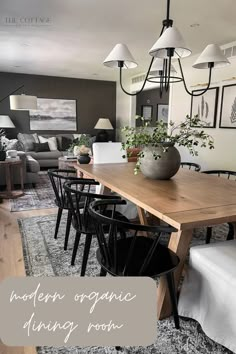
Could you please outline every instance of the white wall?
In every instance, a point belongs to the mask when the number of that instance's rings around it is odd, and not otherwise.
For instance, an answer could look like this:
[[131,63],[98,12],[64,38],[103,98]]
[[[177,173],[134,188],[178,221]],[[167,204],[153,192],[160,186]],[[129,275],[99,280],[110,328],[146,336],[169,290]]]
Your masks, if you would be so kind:
[[[122,141],[123,139],[120,127],[121,128],[127,125],[131,126],[132,108],[132,104],[131,97],[125,94],[121,89],[119,83],[117,83],[116,90],[116,141]],[[129,90],[129,86],[128,84],[128,88]]]
[[[216,128],[204,128],[204,130],[214,138],[214,142],[215,150],[210,150],[207,148],[199,148],[199,157],[192,157],[189,153],[187,149],[183,148],[179,149],[182,161],[193,161],[199,163],[203,170],[210,169],[227,169],[236,170],[236,129],[223,129],[219,128],[220,113],[222,92],[222,85],[236,84],[236,80],[227,80],[235,76],[236,76],[236,60],[232,58],[230,66],[214,70],[212,78],[212,87],[219,87],[219,95],[217,111],[217,115]],[[172,85],[169,118],[177,123],[184,119],[187,114],[190,114],[191,98],[185,91],[182,83]],[[182,63],[189,90],[199,89],[202,87],[190,87],[199,84],[206,83],[208,75],[208,70],[201,70],[192,68],[192,65],[198,56],[193,56],[182,61]]]

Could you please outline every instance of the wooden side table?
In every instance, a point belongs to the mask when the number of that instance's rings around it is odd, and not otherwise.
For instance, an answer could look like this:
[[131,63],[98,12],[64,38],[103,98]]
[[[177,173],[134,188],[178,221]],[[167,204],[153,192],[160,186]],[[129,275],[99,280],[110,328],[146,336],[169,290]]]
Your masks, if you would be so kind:
[[[24,193],[23,169],[23,164],[21,160],[6,160],[4,161],[0,161],[0,166],[6,167],[5,168],[6,178],[6,182],[7,190],[3,192],[0,193],[0,197],[5,198],[3,199],[16,198],[22,196]],[[13,170],[18,167],[19,169],[21,190],[14,190],[13,187],[14,183],[13,182]]]

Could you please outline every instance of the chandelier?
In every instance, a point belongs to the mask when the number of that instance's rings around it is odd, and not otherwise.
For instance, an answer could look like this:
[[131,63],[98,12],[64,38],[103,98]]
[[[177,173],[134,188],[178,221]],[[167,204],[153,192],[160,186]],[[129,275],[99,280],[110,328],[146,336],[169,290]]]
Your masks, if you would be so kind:
[[[202,96],[209,88],[211,83],[212,69],[222,67],[230,64],[230,63],[217,44],[209,44],[203,51],[194,64],[193,67],[197,69],[209,69],[208,83],[202,91],[194,94],[188,90],[183,71],[181,62],[181,58],[187,57],[191,54],[191,50],[186,47],[182,36],[176,27],[173,27],[173,21],[170,17],[170,0],[167,0],[166,18],[162,23],[162,29],[158,39],[149,51],[152,58],[142,86],[138,92],[132,93],[128,92],[123,86],[122,79],[122,69],[128,69],[135,68],[137,64],[128,48],[125,44],[117,44],[112,50],[103,63],[106,66],[113,68],[119,68],[119,80],[121,88],[126,95],[135,96],[142,92],[147,82],[158,83],[160,87],[160,97],[165,89],[167,93],[171,83],[182,82],[187,93],[192,96]],[[176,72],[172,64],[172,60],[177,60],[179,65],[180,72],[180,76],[175,76]]]

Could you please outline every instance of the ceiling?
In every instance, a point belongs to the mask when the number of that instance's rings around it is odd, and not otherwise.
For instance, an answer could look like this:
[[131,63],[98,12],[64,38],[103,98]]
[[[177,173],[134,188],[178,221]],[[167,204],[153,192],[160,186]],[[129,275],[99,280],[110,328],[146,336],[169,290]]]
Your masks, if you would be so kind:
[[[135,75],[147,70],[150,60],[148,51],[157,39],[161,28],[161,22],[165,17],[166,0],[71,0],[0,0],[0,71],[93,79],[104,80],[117,80],[118,72],[102,65],[103,61],[116,43],[126,43],[139,64],[137,68],[126,72],[126,75]],[[195,53],[201,52],[208,43],[225,44],[236,40],[236,25],[235,17],[236,9],[236,0],[172,0],[171,7],[171,16],[185,39],[187,46]],[[190,26],[194,24],[199,24],[199,26]]]

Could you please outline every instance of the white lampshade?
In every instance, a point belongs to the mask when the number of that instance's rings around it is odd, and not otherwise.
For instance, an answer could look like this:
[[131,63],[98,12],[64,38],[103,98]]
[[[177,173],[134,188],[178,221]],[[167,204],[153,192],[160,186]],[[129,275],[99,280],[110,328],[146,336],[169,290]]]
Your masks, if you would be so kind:
[[[159,58],[155,58],[153,63],[152,66],[151,70],[149,74],[153,76],[159,76],[159,71],[163,71],[163,59]],[[171,73],[173,74],[177,73],[173,65],[171,65]]]
[[189,56],[191,54],[191,50],[187,49],[182,36],[176,27],[168,27],[158,39],[151,49],[150,48],[149,54],[152,56],[162,58],[168,58],[167,51],[168,48],[174,48],[174,53],[173,58],[180,58]]
[[131,53],[128,48],[125,44],[116,44],[116,45],[112,50],[108,56],[106,58],[103,63],[106,66],[113,68],[117,68],[119,67],[118,64],[119,61],[123,61],[124,63],[124,68],[126,68],[128,69],[137,67],[137,64],[134,59]]
[[10,98],[10,109],[13,110],[33,110],[37,109],[37,98],[36,96],[32,96],[21,94],[23,95],[11,95]]
[[0,128],[15,128],[15,126],[13,122],[12,121],[9,116],[5,115],[0,115]]
[[99,118],[99,119],[94,128],[94,129],[107,130],[112,130],[114,129],[109,119],[107,118]]
[[214,68],[224,67],[225,66],[230,64],[229,60],[227,59],[218,45],[214,44],[209,44],[203,51],[194,64],[193,67],[199,69],[206,69],[210,66],[207,65],[210,63],[214,63]]

